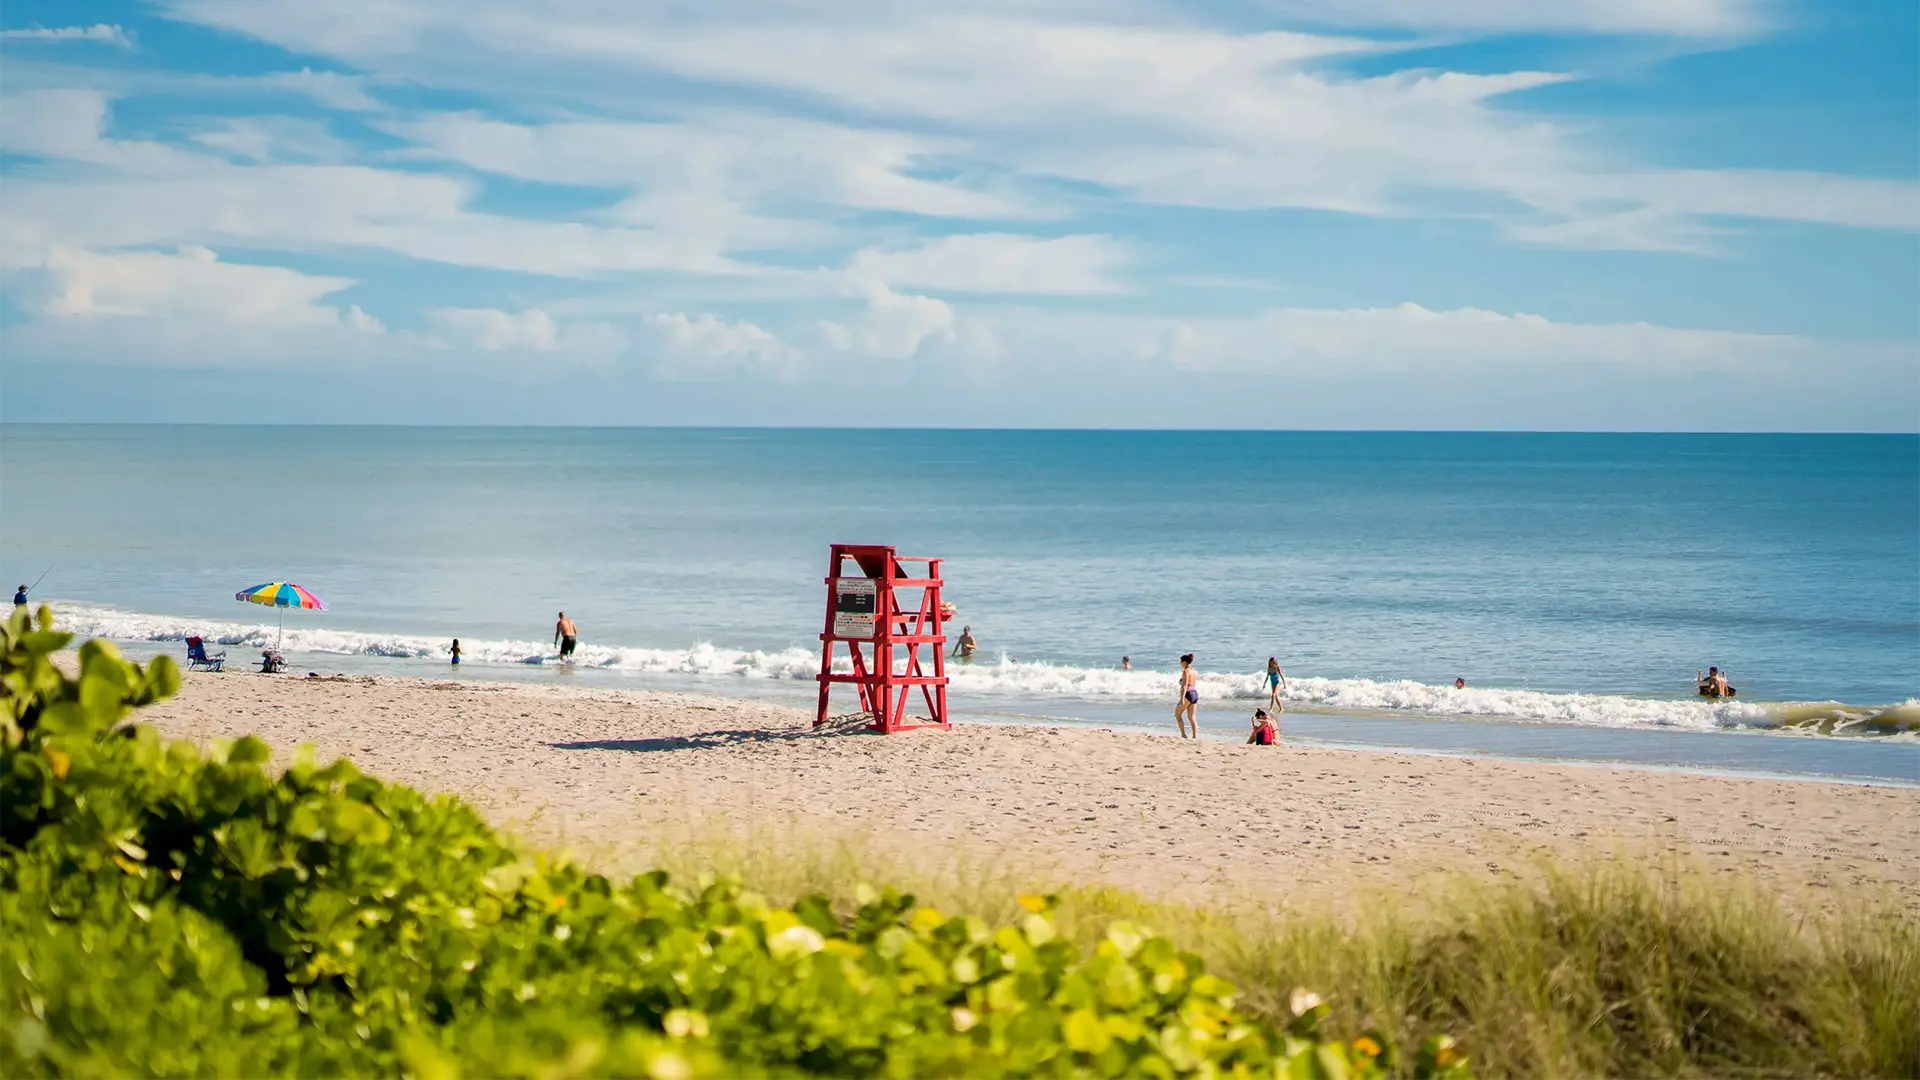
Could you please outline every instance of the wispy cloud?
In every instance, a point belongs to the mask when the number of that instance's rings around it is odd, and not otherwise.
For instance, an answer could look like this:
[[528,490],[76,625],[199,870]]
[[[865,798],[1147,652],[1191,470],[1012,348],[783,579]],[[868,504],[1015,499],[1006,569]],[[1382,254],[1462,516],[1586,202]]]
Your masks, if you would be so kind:
[[1458,0],[1263,0],[1262,6],[1272,13],[1341,28],[1384,27],[1482,33],[1640,34],[1696,38],[1748,37],[1769,31],[1777,22],[1772,0]]
[[131,50],[134,46],[133,37],[117,25],[97,24],[91,26],[79,27],[41,28],[37,27],[0,30],[0,41],[36,41],[53,43],[76,42],[96,42]]

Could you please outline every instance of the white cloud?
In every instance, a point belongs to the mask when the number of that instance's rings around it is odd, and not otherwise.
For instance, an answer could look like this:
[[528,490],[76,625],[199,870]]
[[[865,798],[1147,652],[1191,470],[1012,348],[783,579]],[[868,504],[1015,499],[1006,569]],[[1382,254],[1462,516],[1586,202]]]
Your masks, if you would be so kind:
[[462,343],[488,351],[515,350],[552,351],[559,347],[558,329],[545,310],[527,309],[515,314],[496,309],[466,309],[444,308],[429,312],[429,319],[437,329]]
[[289,328],[342,325],[377,333],[382,326],[355,306],[344,311],[318,302],[355,284],[351,279],[308,275],[282,267],[221,262],[210,249],[190,245],[172,253],[149,251],[106,253],[60,249],[51,252],[40,269],[50,283],[42,309],[47,315],[80,318],[139,318],[193,321],[208,325]]
[[[417,0],[366,14],[346,0],[263,0],[236,5],[191,0],[183,13],[303,51],[318,51],[398,77],[484,90],[509,73],[568,102],[615,114],[654,110],[662,75],[737,97],[743,87],[781,95],[785,114],[822,103],[897,127],[938,129],[959,169],[1015,187],[1064,178],[1132,201],[1233,210],[1296,206],[1369,215],[1449,214],[1463,196],[1503,209],[1488,215],[1514,239],[1571,246],[1696,250],[1702,215],[1809,221],[1857,228],[1914,229],[1914,215],[1886,204],[1920,201],[1920,184],[1762,171],[1650,172],[1511,100],[1517,94],[1573,78],[1566,72],[1465,73],[1405,71],[1369,78],[1343,77],[1330,61],[1404,47],[1408,42],[1314,33],[1229,31],[1147,7],[978,3],[867,12],[800,0],[771,11],[714,3],[694,12],[607,7],[592,0],[552,0],[536,12],[503,0]],[[1359,0],[1275,0],[1274,18],[1327,26],[1429,28],[1468,35],[1499,32],[1640,33],[1690,40],[1757,34],[1776,21],[1770,0]],[[902,189],[865,191],[861,205],[905,205],[917,214],[977,215],[951,181],[882,168]],[[993,191],[970,179],[963,191]]]
[[913,171],[962,150],[960,142],[879,129],[863,129],[791,117],[775,118],[735,111],[709,112],[671,122],[578,121],[537,125],[512,124],[471,115],[434,115],[385,125],[389,131],[416,144],[411,155],[455,161],[478,170],[529,180],[595,187],[702,192],[732,201],[794,205],[808,203],[944,217],[1012,217],[1033,212],[1020,202],[1002,194],[912,175]]
[[275,90],[302,95],[330,108],[347,112],[367,112],[379,110],[380,104],[366,92],[371,81],[359,75],[302,68],[298,71],[274,72],[261,75],[236,77],[222,81],[238,88]]
[[856,253],[846,269],[854,276],[937,291],[1070,296],[1116,294],[1128,289],[1113,276],[1134,261],[1126,244],[1106,235],[1076,235],[1047,239],[1005,234],[950,235],[909,248],[888,250],[868,248]]
[[952,336],[955,315],[949,305],[935,298],[895,292],[884,283],[870,280],[849,280],[848,289],[865,298],[866,308],[861,317],[848,323],[824,320],[820,325],[822,335],[832,348],[879,359],[899,360],[913,357],[929,338]]
[[1507,314],[1472,308],[1435,311],[1410,302],[1390,308],[1348,309],[1275,309],[1249,319],[1181,320],[1165,331],[1157,355],[1181,366],[1200,371],[1304,371],[1359,368],[1413,370],[1514,367],[1545,374],[1563,366],[1601,364],[1619,367],[1724,371],[1806,356],[1815,351],[1813,341],[1793,336],[1673,328],[1648,324],[1569,324],[1526,313]]
[[332,134],[325,122],[311,119],[270,116],[222,118],[212,129],[192,134],[193,141],[235,157],[254,162],[314,161],[331,163],[345,161],[352,155],[347,144]]
[[1395,27],[1428,30],[1511,33],[1537,32],[1669,35],[1684,38],[1744,37],[1764,32],[1773,26],[1772,3],[1764,0],[1262,0],[1266,10],[1332,27]]
[[654,371],[663,377],[676,380],[726,378],[745,372],[790,380],[798,374],[803,357],[800,351],[754,323],[745,321],[731,322],[709,313],[690,318],[683,313],[649,313],[641,321],[652,331],[660,351]]
[[419,260],[567,277],[587,277],[607,272],[668,269],[712,273],[741,271],[723,252],[725,235],[515,218],[469,210],[476,186],[448,176],[359,166],[272,164],[240,168],[219,157],[153,142],[104,138],[106,99],[96,92],[52,91],[28,94],[22,120],[0,131],[0,147],[15,153],[99,167],[107,172],[9,180],[0,208],[0,259],[32,261],[55,245],[93,249],[184,244],[240,244],[289,250],[380,248]]
[[37,28],[24,28],[0,30],[0,40],[37,41],[54,43],[82,41],[107,44],[130,50],[134,47],[133,39],[118,25],[96,24],[88,27]]

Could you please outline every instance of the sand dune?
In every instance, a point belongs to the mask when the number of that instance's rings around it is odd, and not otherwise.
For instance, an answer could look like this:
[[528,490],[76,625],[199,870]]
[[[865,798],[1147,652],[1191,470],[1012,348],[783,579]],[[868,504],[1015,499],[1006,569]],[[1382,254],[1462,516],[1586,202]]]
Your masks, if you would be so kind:
[[1897,892],[1909,904],[1920,900],[1920,790],[1334,750],[1255,747],[1095,731],[979,726],[879,737],[848,726],[816,734],[807,716],[785,707],[695,695],[390,678],[327,680],[228,673],[188,675],[179,697],[141,714],[168,735],[197,740],[256,733],[284,754],[303,741],[391,780],[458,794],[534,844],[572,847],[606,870],[625,873],[647,868],[659,845],[714,830],[784,830],[796,836],[859,833],[875,852],[905,860],[986,859],[1061,881],[1105,882],[1169,900],[1249,896],[1279,904],[1382,887],[1405,888],[1429,870],[1465,866],[1490,874],[1524,872],[1531,854],[1676,853],[1794,887]]

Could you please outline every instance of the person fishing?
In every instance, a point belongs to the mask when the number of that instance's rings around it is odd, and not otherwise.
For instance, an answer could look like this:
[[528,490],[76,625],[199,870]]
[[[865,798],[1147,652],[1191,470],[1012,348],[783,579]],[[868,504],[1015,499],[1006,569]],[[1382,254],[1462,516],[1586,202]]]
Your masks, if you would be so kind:
[[25,607],[28,602],[28,595],[31,590],[37,588],[51,570],[50,565],[35,581],[31,586],[24,584],[18,585],[13,600],[14,607]]

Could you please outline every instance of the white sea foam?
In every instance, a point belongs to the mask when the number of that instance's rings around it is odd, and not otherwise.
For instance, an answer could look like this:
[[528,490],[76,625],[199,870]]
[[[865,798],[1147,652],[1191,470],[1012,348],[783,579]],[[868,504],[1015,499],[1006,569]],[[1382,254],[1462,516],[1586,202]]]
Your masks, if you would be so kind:
[[[92,605],[66,604],[56,609],[59,628],[84,637],[105,637],[122,641],[182,641],[189,636],[203,636],[210,646],[267,647],[279,639],[285,651],[402,658],[445,659],[449,638],[347,631],[288,624],[283,635],[276,625],[145,614]],[[817,670],[818,653],[797,648],[768,652],[728,649],[701,642],[687,649],[673,650],[584,645],[575,652],[574,664],[636,673],[810,679]],[[462,663],[485,665],[515,664],[536,665],[558,663],[558,657],[550,641],[462,639]]]
[[[1846,722],[1856,710],[1862,719],[1888,709],[1705,701],[1487,688],[1458,689],[1409,681],[1291,677],[1282,699],[1291,706],[1318,712],[1408,713],[1433,716],[1484,717],[1611,727],[1687,729],[1772,728],[1824,713]],[[1015,661],[1002,657],[948,667],[955,691],[1011,699],[1064,699],[1174,702],[1178,675],[1162,671],[1103,669]],[[683,649],[651,649],[587,644],[575,653],[576,665],[631,673],[722,678],[810,680],[817,670],[818,652],[812,649],[742,650],[702,643]],[[221,646],[265,647],[279,632],[274,625],[153,615],[91,605],[67,604],[57,610],[61,627],[83,637],[106,637],[123,641],[178,641],[195,634]],[[343,631],[289,623],[283,636],[286,650],[351,655],[439,659],[446,657],[447,638]],[[463,660],[470,665],[550,664],[558,661],[550,642],[463,639]],[[1263,675],[1203,673],[1198,683],[1203,705],[1229,702],[1248,709],[1268,698]]]
[[[1748,703],[1648,699],[1596,694],[1564,694],[1525,690],[1468,688],[1460,690],[1410,681],[1289,677],[1282,699],[1287,705],[1318,711],[1359,712],[1407,712],[1431,715],[1489,717],[1620,727],[1669,727],[1705,730],[1734,727],[1766,727],[1774,724],[1769,707]],[[1090,669],[1005,661],[968,665],[952,671],[955,686],[996,692],[1089,698],[1152,698],[1174,703],[1179,676],[1169,672]],[[1251,707],[1267,700],[1269,692],[1264,675],[1202,673],[1197,681],[1202,703],[1232,701]]]

